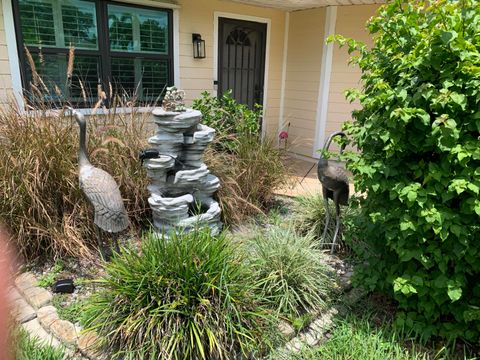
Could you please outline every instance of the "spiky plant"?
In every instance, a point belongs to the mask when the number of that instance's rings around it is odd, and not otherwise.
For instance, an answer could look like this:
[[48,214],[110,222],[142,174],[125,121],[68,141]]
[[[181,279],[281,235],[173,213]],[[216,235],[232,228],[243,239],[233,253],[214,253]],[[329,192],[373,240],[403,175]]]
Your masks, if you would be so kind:
[[96,331],[106,339],[104,345],[113,358],[132,359],[232,359],[245,358],[265,348],[264,333],[270,326],[271,316],[263,308],[256,294],[250,273],[234,252],[230,244],[223,235],[214,238],[208,230],[200,230],[188,234],[174,235],[167,240],[151,235],[144,240],[140,252],[132,248],[126,249],[105,266],[106,277],[98,281],[99,291],[94,294],[85,308],[84,323],[86,327]]
[[308,312],[314,312],[320,310],[327,304],[334,281],[331,274],[331,270],[324,260],[324,254],[315,246],[315,239],[311,236],[301,236],[290,226],[285,227],[273,226],[262,232],[245,243],[244,248],[248,256],[247,260],[259,281],[261,293],[271,308],[281,314],[295,317],[300,316]]

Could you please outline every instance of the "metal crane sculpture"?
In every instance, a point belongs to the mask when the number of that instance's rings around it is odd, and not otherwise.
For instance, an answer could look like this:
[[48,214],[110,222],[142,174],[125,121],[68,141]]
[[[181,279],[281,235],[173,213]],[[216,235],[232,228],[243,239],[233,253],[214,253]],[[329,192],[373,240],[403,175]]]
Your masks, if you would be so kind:
[[[128,227],[129,223],[128,217],[118,185],[112,176],[104,170],[94,167],[90,162],[87,155],[86,142],[86,121],[83,114],[69,107],[79,126],[80,130],[79,163],[79,181],[81,189],[94,208],[94,223],[100,229],[111,234],[117,234],[124,230]],[[103,248],[99,233],[97,233],[97,239],[100,250],[103,256]],[[117,235],[113,235],[113,241],[118,252],[119,248]]]
[[[328,151],[331,141],[336,136],[341,136],[346,137],[345,133],[341,132],[334,132],[329,136],[324,145],[317,167],[317,171],[318,177],[322,185],[322,188],[326,214],[325,226],[322,237],[323,241],[325,241],[330,218],[328,200],[332,199],[336,208],[336,225],[331,247],[331,253],[333,253],[340,226],[340,205],[347,205],[349,197],[349,184],[348,173],[343,167],[331,163],[324,157],[325,151]],[[345,143],[341,145],[340,154],[342,154],[346,145]]]

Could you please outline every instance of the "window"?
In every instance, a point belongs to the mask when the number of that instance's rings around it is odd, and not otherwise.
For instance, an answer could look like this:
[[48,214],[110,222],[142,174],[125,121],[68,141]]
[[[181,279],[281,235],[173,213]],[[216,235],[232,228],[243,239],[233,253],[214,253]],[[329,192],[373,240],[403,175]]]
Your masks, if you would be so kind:
[[[108,1],[74,0],[13,0],[16,28],[23,85],[27,92],[26,96],[32,101],[39,98],[43,101],[53,101],[66,100],[79,105],[91,106],[98,98],[98,87],[100,84],[107,94],[113,92],[137,97],[143,103],[152,102],[160,96],[164,88],[172,84],[173,80],[172,14],[169,10],[122,4]],[[71,47],[75,48],[73,66],[69,62],[69,52]]]

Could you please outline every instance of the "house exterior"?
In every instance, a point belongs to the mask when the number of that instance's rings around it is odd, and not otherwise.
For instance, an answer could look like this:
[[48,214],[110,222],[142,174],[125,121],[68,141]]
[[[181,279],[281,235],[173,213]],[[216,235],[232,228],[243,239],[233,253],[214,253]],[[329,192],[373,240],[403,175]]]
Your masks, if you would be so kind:
[[[369,43],[370,39],[364,24],[375,12],[382,0],[116,0],[2,0],[0,19],[0,103],[5,105],[13,99],[21,108],[25,108],[25,100],[39,92],[49,92],[52,99],[61,94],[88,111],[97,100],[98,83],[108,95],[111,86],[128,94],[135,92],[145,104],[154,101],[166,85],[174,85],[186,91],[188,104],[206,90],[215,95],[231,88],[235,98],[246,104],[261,103],[264,107],[262,130],[264,135],[277,137],[279,132],[288,129],[290,152],[306,159],[318,157],[317,152],[330,132],[340,129],[342,122],[349,119],[351,110],[359,105],[347,103],[343,95],[345,89],[359,85],[360,71],[347,65],[348,55],[346,50],[324,42],[329,34],[337,33]],[[70,45],[75,46],[75,62],[73,67],[68,62]],[[44,80],[40,82],[32,70],[32,65]],[[194,58],[194,48],[200,52]]]

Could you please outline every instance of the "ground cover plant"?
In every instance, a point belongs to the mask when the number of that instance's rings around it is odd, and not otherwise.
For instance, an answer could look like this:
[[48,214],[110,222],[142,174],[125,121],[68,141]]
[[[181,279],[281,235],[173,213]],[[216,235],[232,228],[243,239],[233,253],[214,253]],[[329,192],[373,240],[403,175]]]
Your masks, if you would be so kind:
[[19,329],[14,331],[15,355],[15,360],[68,360],[72,358],[66,355],[65,355],[63,351],[47,344],[41,343],[38,339],[30,337],[27,332],[22,329]]
[[79,322],[82,316],[82,311],[83,307],[87,300],[87,298],[81,298],[71,299],[71,294],[54,294],[52,300],[52,304],[57,310],[58,315],[60,319],[66,320],[71,322],[75,324]]
[[291,225],[284,227],[278,225],[271,226],[264,230],[259,232],[243,244],[243,249],[248,266],[254,273],[258,280],[259,290],[268,305],[280,315],[289,318],[292,322],[303,315],[316,313],[325,308],[328,302],[335,281],[330,268],[326,265],[325,256],[316,246],[315,239],[311,236],[300,236]]
[[373,326],[368,316],[358,318],[353,316],[345,319],[337,320],[328,340],[317,348],[304,350],[300,354],[293,356],[293,360],[312,360],[316,359],[335,360],[353,360],[357,359],[368,360],[412,360],[441,359],[442,357],[429,356],[410,344],[406,344],[403,337],[398,334],[392,329],[391,325],[384,325],[377,327]]
[[63,271],[64,267],[63,261],[59,260],[57,260],[53,266],[51,270],[39,277],[37,284],[37,286],[45,288],[52,286],[56,280],[57,277],[59,273]]
[[340,360],[349,359],[354,360],[359,359],[374,360],[378,359],[395,360],[471,360],[479,358],[465,344],[457,343],[446,343],[443,339],[437,338],[430,341],[423,341],[415,336],[414,332],[405,327],[401,328],[394,324],[396,305],[392,300],[379,293],[366,294],[362,296],[351,296],[347,293],[339,298],[337,306],[343,310],[336,316],[323,341],[313,348],[306,348],[296,355],[292,356],[292,360],[311,360],[315,359]]
[[269,345],[265,335],[269,331],[273,317],[261,306],[261,300],[255,292],[255,284],[248,269],[242,262],[228,240],[222,235],[213,237],[206,228],[188,234],[178,235],[166,240],[153,235],[143,240],[141,249],[127,248],[105,265],[106,277],[98,281],[99,291],[93,294],[84,308],[84,326],[96,331],[106,338],[104,346],[110,351],[112,358],[177,359],[235,359],[258,355]]
[[375,42],[371,50],[353,40],[336,37],[337,41],[358,54],[351,60],[362,68],[363,90],[348,92],[349,99],[359,99],[362,109],[353,112],[354,122],[345,127],[360,152],[348,156],[348,167],[353,173],[356,189],[367,196],[360,199],[360,211],[354,235],[365,244],[356,249],[361,260],[357,275],[357,282],[368,289],[381,291],[394,297],[399,306],[395,325],[413,330],[425,338],[435,335],[463,339],[477,344],[480,337],[480,287],[477,279],[480,274],[479,250],[480,182],[480,144],[478,136],[480,129],[480,38],[477,33],[480,23],[480,3],[476,1],[425,1],[410,2],[397,0],[383,6],[367,26]]

